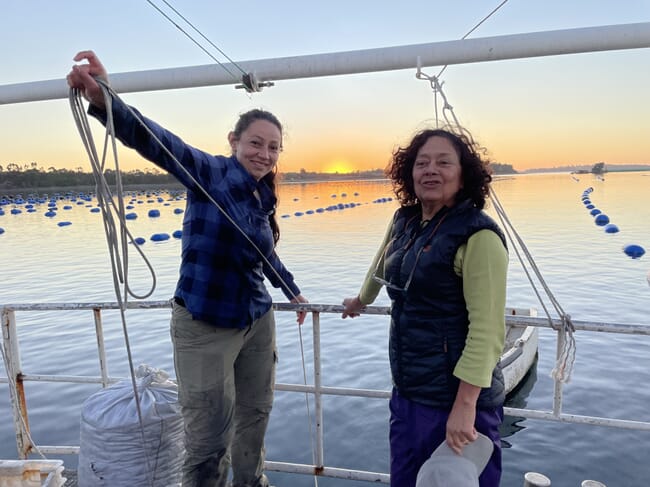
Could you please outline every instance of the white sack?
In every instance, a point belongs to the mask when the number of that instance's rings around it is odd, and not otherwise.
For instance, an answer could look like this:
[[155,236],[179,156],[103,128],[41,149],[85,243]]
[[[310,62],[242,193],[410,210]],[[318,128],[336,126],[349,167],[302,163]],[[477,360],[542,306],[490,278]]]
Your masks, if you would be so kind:
[[165,372],[142,364],[135,374],[142,416],[143,430],[140,425],[131,380],[121,381],[92,395],[84,402],[81,416],[80,449],[78,472],[78,487],[118,487],[122,486],[165,487],[180,483],[183,454],[183,423],[178,402],[177,386]]

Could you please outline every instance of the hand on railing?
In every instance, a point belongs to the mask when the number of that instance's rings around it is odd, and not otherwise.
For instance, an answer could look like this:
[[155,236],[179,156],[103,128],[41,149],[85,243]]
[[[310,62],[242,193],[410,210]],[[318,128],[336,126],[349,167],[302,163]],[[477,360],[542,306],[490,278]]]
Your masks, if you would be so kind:
[[352,298],[345,298],[343,301],[344,310],[342,314],[342,318],[344,319],[348,317],[353,318],[359,316],[361,311],[365,311],[366,306],[362,304],[358,295]]
[[[304,303],[308,303],[308,301],[305,297],[300,294],[296,296],[290,300],[290,302],[295,304]],[[301,325],[303,324],[307,313],[306,311],[297,311],[297,322],[300,326]]]

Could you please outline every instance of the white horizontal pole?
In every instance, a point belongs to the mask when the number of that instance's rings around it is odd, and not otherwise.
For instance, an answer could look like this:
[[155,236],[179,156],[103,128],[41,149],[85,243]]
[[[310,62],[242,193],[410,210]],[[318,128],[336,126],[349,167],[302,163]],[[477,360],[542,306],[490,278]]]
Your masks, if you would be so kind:
[[[592,52],[646,48],[650,47],[650,22],[637,23],[539,32],[371,49],[226,63],[221,66],[215,64],[111,74],[111,85],[120,93],[173,89],[221,85],[241,84],[241,72],[253,73],[259,82],[408,69],[415,69],[419,63],[424,67]],[[66,98],[69,94],[65,78],[5,85],[0,86],[0,104],[8,104]]]

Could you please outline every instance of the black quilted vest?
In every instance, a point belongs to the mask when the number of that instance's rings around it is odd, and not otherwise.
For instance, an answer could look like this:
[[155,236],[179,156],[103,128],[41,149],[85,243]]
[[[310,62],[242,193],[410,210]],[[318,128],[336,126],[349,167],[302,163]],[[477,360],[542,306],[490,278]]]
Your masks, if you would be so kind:
[[[386,288],[392,301],[389,352],[393,383],[401,395],[419,403],[438,408],[450,409],[454,401],[460,380],[453,376],[453,370],[463,351],[468,331],[468,315],[462,289],[462,279],[454,273],[453,264],[457,250],[475,233],[484,229],[494,230],[506,246],[504,235],[497,225],[487,214],[476,208],[467,200],[449,209],[444,208],[422,229],[420,222],[420,206],[401,208],[395,212],[392,239],[386,248],[384,274],[386,281],[392,284]],[[482,389],[478,399],[477,408],[486,409],[502,405],[504,400],[504,383],[502,373],[498,363],[493,372],[491,387]]]

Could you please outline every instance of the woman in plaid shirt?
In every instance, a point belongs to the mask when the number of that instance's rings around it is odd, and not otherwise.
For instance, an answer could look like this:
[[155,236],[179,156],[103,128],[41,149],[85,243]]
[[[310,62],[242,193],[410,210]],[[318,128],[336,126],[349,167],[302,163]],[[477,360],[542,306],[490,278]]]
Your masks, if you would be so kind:
[[[183,224],[181,265],[173,305],[171,328],[180,404],[185,426],[185,455],[183,467],[183,486],[225,486],[231,463],[233,474],[233,486],[268,487],[268,480],[263,473],[264,455],[264,437],[272,405],[277,355],[272,300],[263,282],[265,277],[294,303],[306,303],[292,276],[274,251],[280,232],[275,218],[276,194],[276,166],[282,147],[282,126],[274,115],[264,110],[252,110],[241,115],[234,129],[227,137],[233,153],[229,156],[213,155],[188,145],[175,135],[128,106],[113,93],[108,107],[96,78],[108,83],[107,71],[92,51],[81,51],[73,60],[87,62],[73,67],[67,78],[70,87],[79,89],[90,104],[89,113],[105,124],[110,109],[116,134],[120,141],[177,178],[187,189],[187,203]],[[303,324],[305,312],[298,312],[298,323]]]

